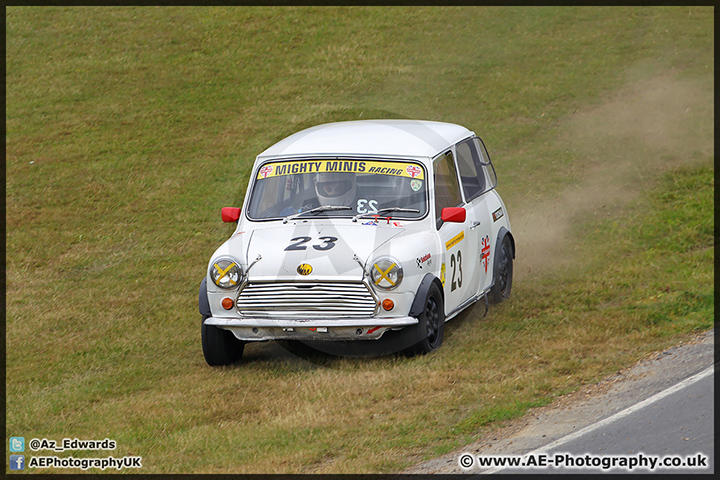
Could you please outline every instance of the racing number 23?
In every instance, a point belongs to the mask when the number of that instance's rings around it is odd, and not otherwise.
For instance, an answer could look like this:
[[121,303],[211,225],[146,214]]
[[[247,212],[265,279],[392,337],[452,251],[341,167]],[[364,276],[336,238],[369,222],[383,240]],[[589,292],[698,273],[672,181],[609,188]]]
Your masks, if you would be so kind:
[[452,254],[450,260],[450,266],[452,269],[451,292],[462,286],[462,262],[461,251],[458,250],[457,255]]
[[[283,250],[285,251],[302,250],[306,250],[306,246],[305,244],[311,241],[313,237],[303,236],[291,238],[291,242],[296,242],[291,244]],[[334,247],[336,242],[338,238],[330,236],[324,236],[319,238],[323,243],[312,245],[315,250],[323,251],[328,250]]]

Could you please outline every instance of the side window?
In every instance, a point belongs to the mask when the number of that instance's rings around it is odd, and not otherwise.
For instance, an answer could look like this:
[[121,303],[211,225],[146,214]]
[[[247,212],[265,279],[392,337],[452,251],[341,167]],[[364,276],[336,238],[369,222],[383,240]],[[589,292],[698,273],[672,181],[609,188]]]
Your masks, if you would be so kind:
[[463,191],[468,202],[478,196],[485,191],[485,172],[483,169],[483,162],[476,144],[473,138],[460,143],[456,147],[457,157]]
[[435,200],[435,205],[436,219],[438,219],[438,226],[441,215],[441,210],[446,207],[454,207],[462,205],[462,200],[452,153],[449,152],[437,158],[434,162]]
[[484,172],[487,182],[484,190],[491,190],[497,186],[497,179],[495,171],[488,154],[484,144],[478,137],[474,137],[474,142],[481,159],[482,168]]

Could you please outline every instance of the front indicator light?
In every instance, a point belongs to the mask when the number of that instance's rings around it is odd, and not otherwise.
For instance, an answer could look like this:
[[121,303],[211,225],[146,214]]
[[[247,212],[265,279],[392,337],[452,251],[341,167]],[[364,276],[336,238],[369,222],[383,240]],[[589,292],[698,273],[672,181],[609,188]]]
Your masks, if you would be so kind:
[[232,299],[227,297],[223,299],[221,303],[222,307],[227,310],[231,310],[233,307],[234,303]]
[[386,299],[382,301],[382,306],[384,310],[389,311],[393,309],[394,307],[394,302],[390,299]]
[[383,257],[376,260],[372,267],[371,276],[374,285],[385,290],[391,290],[396,288],[401,283],[403,276],[403,270],[398,261],[389,257]]

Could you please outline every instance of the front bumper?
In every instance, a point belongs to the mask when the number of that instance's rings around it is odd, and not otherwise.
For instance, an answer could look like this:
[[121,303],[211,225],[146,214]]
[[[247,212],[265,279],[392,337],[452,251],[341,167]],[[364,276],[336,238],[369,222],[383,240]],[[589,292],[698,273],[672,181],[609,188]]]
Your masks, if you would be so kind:
[[211,325],[231,331],[239,340],[248,341],[289,340],[377,340],[388,330],[400,329],[418,323],[417,317],[399,317],[356,319],[329,318],[325,319],[287,319],[257,318],[246,319],[215,317],[210,317],[204,320],[206,325]]

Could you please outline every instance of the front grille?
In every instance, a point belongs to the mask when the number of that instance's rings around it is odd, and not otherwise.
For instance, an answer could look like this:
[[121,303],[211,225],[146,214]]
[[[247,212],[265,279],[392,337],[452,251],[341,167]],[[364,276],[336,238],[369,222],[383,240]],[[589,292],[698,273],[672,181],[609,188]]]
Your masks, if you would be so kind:
[[365,283],[359,282],[347,283],[260,282],[246,284],[242,289],[237,299],[237,307],[241,315],[249,317],[299,318],[306,319],[340,317],[351,318],[371,317],[377,312],[378,302]]

